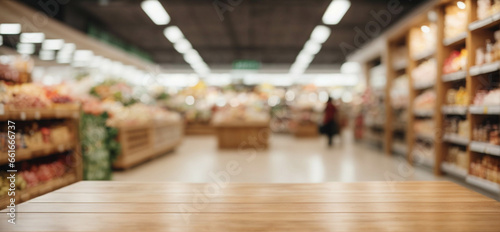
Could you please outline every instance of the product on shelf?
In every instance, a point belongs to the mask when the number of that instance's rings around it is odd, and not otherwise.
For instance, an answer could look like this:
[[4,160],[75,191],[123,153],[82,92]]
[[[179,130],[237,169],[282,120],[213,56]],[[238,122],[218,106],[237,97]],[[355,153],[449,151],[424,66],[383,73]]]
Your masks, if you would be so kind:
[[30,76],[34,65],[33,61],[29,57],[23,56],[0,56],[0,80],[17,83],[25,83],[30,81]]
[[103,103],[103,108],[107,111],[110,116],[107,122],[108,126],[114,127],[130,125],[143,125],[148,123],[159,122],[180,122],[180,116],[178,113],[172,112],[156,106],[151,106],[140,103],[136,103],[128,106],[124,106],[118,102],[110,102],[108,103]]
[[414,109],[417,110],[434,110],[436,102],[436,95],[435,91],[431,90],[428,90],[426,91],[415,98],[414,105]]
[[460,8],[455,4],[451,4],[445,7],[445,18],[444,37],[447,38],[452,38],[456,36],[461,33],[465,32],[467,28],[467,12],[466,8]]
[[425,61],[413,70],[411,74],[413,81],[414,86],[421,86],[425,85],[426,86],[434,84],[436,82],[437,74],[437,69],[436,60],[434,59],[430,59],[426,61]]
[[436,24],[432,23],[428,25],[423,25],[420,27],[411,29],[409,34],[410,40],[409,39],[410,55],[414,58],[420,54],[430,53],[436,49],[436,40],[437,28]]
[[496,145],[500,145],[500,127],[498,121],[492,121],[488,120],[478,125],[475,125],[473,129],[473,140],[477,141],[484,142]]
[[467,152],[464,150],[457,146],[450,146],[444,160],[447,163],[452,164],[462,169],[467,170],[468,168],[469,161],[468,160]]
[[263,109],[247,106],[242,105],[234,107],[228,106],[218,109],[213,118],[213,123],[236,122],[268,122],[270,118],[270,114],[267,109]]
[[460,87],[459,90],[452,89],[448,89],[446,93],[446,104],[448,105],[452,105],[467,106],[469,101],[469,97],[467,92],[465,88],[464,87]]
[[9,85],[0,82],[0,103],[4,104],[11,109],[49,109],[57,107],[70,107],[75,110],[74,100],[68,94],[69,90],[64,86],[57,86],[45,87],[37,84],[29,83]]
[[[68,126],[63,124],[40,125],[39,123],[35,122],[22,126],[18,125],[17,129],[16,138],[16,148],[19,152],[25,149],[35,150],[50,145],[69,144],[73,137],[73,134]],[[8,135],[6,131],[0,131],[0,144],[7,145],[8,139]],[[8,149],[7,146],[0,146],[0,152],[7,152]]]
[[481,20],[486,18],[490,16],[499,12],[500,12],[500,2],[496,0],[477,0],[477,4],[476,13],[478,20]]
[[499,183],[500,185],[500,157],[496,157],[487,155],[485,155],[473,161],[470,164],[470,174],[487,180],[495,183]]
[[500,88],[499,88],[492,90],[488,91],[486,90],[478,91],[475,96],[473,103],[475,105],[493,106],[497,106],[500,105]]
[[485,46],[481,48],[477,48],[476,50],[475,65],[479,65],[491,63],[495,61],[496,61],[500,60],[500,30],[498,30],[494,32],[494,37],[495,41],[488,39],[485,42]]
[[409,102],[409,82],[408,77],[407,75],[403,75],[401,76],[396,78],[393,82],[391,89],[391,104],[393,108],[402,109],[400,108],[405,108],[408,106]]
[[443,74],[447,74],[459,71],[464,70],[466,69],[467,59],[467,49],[463,49],[459,51],[455,50],[451,52],[449,56],[445,59],[443,69]]
[[429,137],[433,137],[435,132],[435,125],[433,120],[431,119],[422,119],[418,120],[415,120],[414,125],[414,132],[419,135],[423,135]]
[[445,119],[445,132],[447,133],[456,134],[462,137],[469,138],[469,134],[470,124],[468,120],[467,119],[463,119],[459,117],[449,117]]

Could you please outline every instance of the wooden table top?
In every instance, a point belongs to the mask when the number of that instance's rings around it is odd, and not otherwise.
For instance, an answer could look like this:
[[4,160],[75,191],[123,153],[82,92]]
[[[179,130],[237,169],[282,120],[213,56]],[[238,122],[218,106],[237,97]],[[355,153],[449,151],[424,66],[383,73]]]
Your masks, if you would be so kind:
[[60,189],[17,206],[17,225],[7,224],[6,209],[1,212],[0,231],[191,231],[350,231],[446,231],[472,231],[477,232],[500,231],[500,203],[450,182],[370,182],[348,183],[280,184],[233,183],[228,184],[172,183],[102,182],[83,181]]

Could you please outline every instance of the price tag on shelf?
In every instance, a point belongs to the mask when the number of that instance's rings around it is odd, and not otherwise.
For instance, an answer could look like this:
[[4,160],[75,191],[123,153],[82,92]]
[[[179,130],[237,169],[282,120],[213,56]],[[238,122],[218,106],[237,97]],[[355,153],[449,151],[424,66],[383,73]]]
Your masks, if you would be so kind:
[[0,115],[4,115],[5,114],[4,105],[5,104],[0,104]]
[[21,112],[20,115],[20,119],[23,121],[27,120],[26,119],[26,113],[25,112]]
[[34,114],[34,118],[37,120],[39,120],[41,117],[41,113],[38,111],[37,110]]

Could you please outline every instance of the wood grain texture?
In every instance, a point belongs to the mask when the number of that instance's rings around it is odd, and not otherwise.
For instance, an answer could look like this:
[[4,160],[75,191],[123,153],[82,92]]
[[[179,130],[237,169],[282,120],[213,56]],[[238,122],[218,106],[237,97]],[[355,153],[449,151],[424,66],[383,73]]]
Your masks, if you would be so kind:
[[277,184],[231,183],[220,189],[219,194],[206,197],[206,201],[197,200],[206,187],[214,185],[199,183],[145,183],[123,182],[79,182],[25,203],[18,206],[17,225],[13,226],[1,219],[0,224],[1,231],[500,231],[500,203],[459,186],[449,182],[394,182],[390,189],[386,182],[295,184]]

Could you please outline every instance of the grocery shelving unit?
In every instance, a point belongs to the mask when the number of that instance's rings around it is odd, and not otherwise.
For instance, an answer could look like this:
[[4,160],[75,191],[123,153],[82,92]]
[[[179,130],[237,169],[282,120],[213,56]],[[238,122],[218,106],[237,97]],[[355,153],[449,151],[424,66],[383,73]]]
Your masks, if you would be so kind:
[[[21,190],[16,190],[16,204],[20,203],[76,182],[82,179],[82,167],[81,152],[79,142],[79,126],[80,108],[74,106],[70,107],[39,109],[11,109],[5,105],[0,105],[0,122],[7,124],[7,121],[13,121],[17,125],[24,122],[39,121],[45,121],[50,122],[56,120],[59,122],[62,121],[67,125],[71,133],[71,137],[67,140],[63,138],[64,142],[55,142],[34,147],[22,148],[24,149],[16,148],[16,169],[18,172],[21,165],[20,162],[28,162],[32,160],[46,158],[66,152],[69,152],[68,169],[64,175],[44,182],[40,182],[34,186],[30,186]],[[8,153],[0,153],[0,167],[8,164]],[[6,195],[0,198],[0,208],[5,208],[9,203],[10,197]]]

